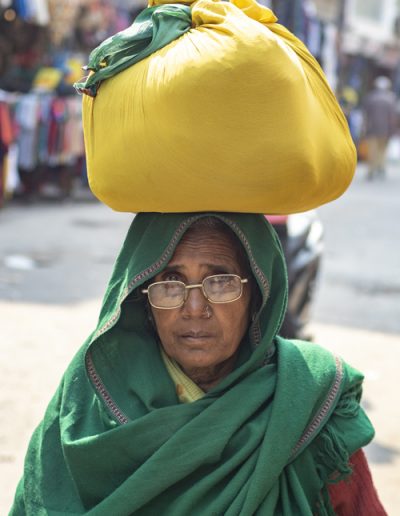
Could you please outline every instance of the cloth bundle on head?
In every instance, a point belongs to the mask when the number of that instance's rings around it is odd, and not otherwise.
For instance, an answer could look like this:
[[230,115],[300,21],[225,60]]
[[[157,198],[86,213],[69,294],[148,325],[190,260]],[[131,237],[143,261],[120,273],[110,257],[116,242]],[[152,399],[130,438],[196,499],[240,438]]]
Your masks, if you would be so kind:
[[272,11],[251,0],[198,0],[189,6],[157,0],[141,14],[130,28],[108,40],[92,53],[88,68],[92,72],[86,82],[77,85],[78,90],[88,93],[83,100],[84,130],[89,180],[92,191],[101,201],[118,211],[146,212],[223,211],[270,213],[294,213],[314,208],[340,196],[352,181],[356,163],[356,155],[346,121],[319,65],[302,43],[278,22]]

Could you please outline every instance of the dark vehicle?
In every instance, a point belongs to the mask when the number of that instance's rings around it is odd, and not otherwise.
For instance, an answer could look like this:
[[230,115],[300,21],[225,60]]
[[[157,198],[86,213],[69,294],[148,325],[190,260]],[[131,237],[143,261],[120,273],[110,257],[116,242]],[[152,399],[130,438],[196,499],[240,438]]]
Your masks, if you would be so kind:
[[311,336],[307,332],[306,327],[310,319],[310,309],[315,292],[315,287],[323,250],[323,227],[315,210],[287,216],[267,216],[268,220],[272,223],[281,241],[285,256],[288,270],[289,292],[288,307],[280,334],[284,337],[311,340]]

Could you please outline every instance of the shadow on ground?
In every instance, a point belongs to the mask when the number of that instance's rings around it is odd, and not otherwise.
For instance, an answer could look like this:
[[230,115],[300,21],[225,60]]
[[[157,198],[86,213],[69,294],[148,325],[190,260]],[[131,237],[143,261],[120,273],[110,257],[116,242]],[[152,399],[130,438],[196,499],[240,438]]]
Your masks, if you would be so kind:
[[398,456],[400,456],[400,451],[398,448],[385,446],[374,440],[366,449],[367,454],[369,462],[376,464],[393,464]]

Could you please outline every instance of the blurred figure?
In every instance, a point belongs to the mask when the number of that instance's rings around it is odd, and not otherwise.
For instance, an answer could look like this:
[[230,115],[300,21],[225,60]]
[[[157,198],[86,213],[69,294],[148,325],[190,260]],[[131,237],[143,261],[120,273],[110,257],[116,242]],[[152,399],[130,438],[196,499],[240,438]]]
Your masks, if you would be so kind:
[[363,135],[363,113],[359,103],[359,93],[351,86],[345,86],[342,90],[339,99],[340,104],[349,126],[350,132],[357,149],[358,148]]
[[380,76],[375,79],[373,88],[371,92],[367,94],[363,105],[363,109],[365,129],[365,135],[368,145],[367,158],[368,166],[367,179],[371,180],[375,177],[384,177],[385,173],[386,150],[390,139],[394,133],[396,128],[396,99],[395,95],[392,91],[392,85],[390,79],[384,76]]

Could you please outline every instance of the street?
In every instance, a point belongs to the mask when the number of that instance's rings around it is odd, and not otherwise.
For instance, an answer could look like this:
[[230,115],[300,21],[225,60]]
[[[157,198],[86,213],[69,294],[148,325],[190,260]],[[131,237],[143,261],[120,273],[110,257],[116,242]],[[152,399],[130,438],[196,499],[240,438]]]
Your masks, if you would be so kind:
[[[2,380],[0,395],[0,514],[6,514],[11,504],[17,481],[22,473],[23,459],[29,439],[57,385],[66,366],[95,324],[101,301],[116,255],[132,218],[130,214],[116,213],[89,198],[27,205],[12,203],[0,212],[0,375]],[[364,405],[376,429],[376,438],[367,451],[376,486],[389,515],[400,515],[400,405],[396,396],[399,391],[400,335],[400,163],[392,163],[386,180],[366,181],[364,168],[360,166],[349,190],[342,198],[318,210],[324,226],[325,250],[314,307],[311,331],[315,341],[331,349],[365,374]]]

